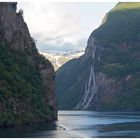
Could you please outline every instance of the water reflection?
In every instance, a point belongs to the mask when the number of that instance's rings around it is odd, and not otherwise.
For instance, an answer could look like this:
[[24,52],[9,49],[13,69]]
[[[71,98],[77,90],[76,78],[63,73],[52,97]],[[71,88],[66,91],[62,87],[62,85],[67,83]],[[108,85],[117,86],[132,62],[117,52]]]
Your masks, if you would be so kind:
[[30,125],[26,125],[14,127],[6,128],[0,128],[0,137],[15,138],[77,138],[88,137],[86,138],[93,137],[140,137],[140,112],[102,112],[82,111],[59,111],[59,114],[58,121],[54,122],[38,124]]
[[0,128],[0,137],[16,137],[14,138],[18,137],[22,138],[23,137],[35,137],[41,133],[45,131],[46,133],[46,131],[57,130],[57,127],[56,122],[51,122],[49,123],[44,123],[29,125],[23,125],[14,127],[6,128]]

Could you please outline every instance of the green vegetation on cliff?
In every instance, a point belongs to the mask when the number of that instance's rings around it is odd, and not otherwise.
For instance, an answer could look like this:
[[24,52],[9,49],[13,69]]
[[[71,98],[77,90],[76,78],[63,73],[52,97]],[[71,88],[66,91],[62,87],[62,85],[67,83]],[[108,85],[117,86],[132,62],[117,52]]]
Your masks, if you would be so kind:
[[[74,96],[78,103],[80,98],[83,97],[85,88],[84,86],[89,78],[89,74],[90,68],[92,64],[90,61],[92,61],[93,47],[97,46],[94,59],[94,68],[96,76],[96,82],[98,89],[96,94],[96,98],[93,99],[91,104],[90,109],[98,110],[115,111],[123,111],[121,110],[130,111],[136,111],[140,110],[140,75],[140,3],[133,3],[125,2],[123,3],[119,3],[107,14],[102,23],[101,26],[92,33],[88,43],[86,54],[79,59],[70,61],[66,65],[62,66],[56,74],[57,80],[56,78],[57,86],[56,84],[57,92],[58,96],[59,94],[58,100],[61,100],[60,107],[63,106],[63,108],[67,107],[64,102],[68,100],[69,108],[73,108],[72,104]],[[70,83],[69,86],[64,86],[60,83],[66,83],[66,82]],[[81,79],[79,83],[76,82],[78,79]],[[81,91],[76,87],[80,87]],[[70,94],[73,94],[72,99]],[[64,77],[63,79],[59,77]],[[85,72],[85,75],[82,74]],[[77,84],[75,87],[75,83]],[[77,63],[74,62],[77,61]],[[61,89],[58,88],[61,87]]]
[[[83,63],[80,63],[80,59],[78,58],[79,59],[74,59],[68,62],[58,69],[57,73],[56,74],[56,88],[58,104],[58,108],[61,109],[65,109],[65,110],[74,108],[81,99],[83,94],[82,94],[85,89],[85,78],[87,81],[87,76],[89,73],[90,65],[91,61],[89,60],[85,62],[83,59]],[[84,72],[83,70],[84,68]]]
[[115,6],[106,16],[103,23],[98,29],[94,31],[96,37],[102,45],[112,45],[116,44],[119,45],[125,43],[130,45],[135,43],[139,42],[140,34],[140,18],[139,20],[140,14],[140,3],[133,3],[130,2],[126,3],[120,3]]
[[[12,49],[6,41],[4,41],[4,42],[0,44],[0,112],[1,110],[0,117],[0,125],[12,125],[16,124],[25,123],[35,122],[37,121],[46,119],[46,120],[50,119],[53,115],[51,110],[48,106],[44,106],[43,101],[43,86],[38,69],[38,64],[34,65],[29,60],[29,55],[27,51],[23,52],[16,50]],[[38,56],[35,57],[37,63],[37,60],[41,62],[42,61],[46,63],[47,65],[47,61],[42,57],[38,55]]]
[[128,2],[126,3],[118,3],[107,15],[106,20],[98,29],[93,32],[94,35],[97,39],[100,44],[104,46],[104,51],[100,52],[102,57],[100,62],[97,62],[97,57],[96,60],[96,67],[97,71],[102,71],[106,73],[110,76],[117,78],[122,78],[130,74],[133,74],[139,71],[140,67],[140,56],[139,58],[140,50],[140,3],[134,3]]
[[16,13],[17,9],[17,2],[0,2],[0,127],[3,126],[15,125],[29,123],[34,123],[45,122],[51,120],[57,119],[57,112],[55,99],[54,92],[54,71],[53,67],[50,62],[38,53],[36,46],[29,32],[27,25],[24,21],[22,12],[20,9],[19,13]]
[[[116,93],[112,96],[115,96],[112,98],[111,96],[108,102],[102,101],[100,103],[100,108],[103,110],[140,110],[140,106],[138,102],[140,102],[140,86],[139,88],[140,80],[140,26],[140,3],[119,3],[108,13],[103,24],[96,30],[93,33],[100,44],[103,45],[103,51],[100,51],[100,61],[97,60],[97,57],[95,57],[95,71],[97,72],[101,72],[105,74],[110,78],[112,78],[118,82],[121,83],[121,87],[119,91],[116,90]],[[98,55],[98,53],[95,54]]]

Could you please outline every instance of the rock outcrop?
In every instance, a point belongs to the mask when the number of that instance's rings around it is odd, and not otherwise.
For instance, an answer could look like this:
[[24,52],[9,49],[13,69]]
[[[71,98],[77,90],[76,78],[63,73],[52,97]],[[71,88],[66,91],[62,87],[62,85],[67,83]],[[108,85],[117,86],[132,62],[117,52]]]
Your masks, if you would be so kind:
[[30,35],[28,28],[23,18],[23,11],[21,10],[16,14],[17,6],[17,2],[1,2],[0,5],[0,126],[17,125],[17,124],[32,123],[43,122],[57,119],[57,111],[55,95],[55,76],[54,69],[51,63],[38,53],[35,43],[33,39]]

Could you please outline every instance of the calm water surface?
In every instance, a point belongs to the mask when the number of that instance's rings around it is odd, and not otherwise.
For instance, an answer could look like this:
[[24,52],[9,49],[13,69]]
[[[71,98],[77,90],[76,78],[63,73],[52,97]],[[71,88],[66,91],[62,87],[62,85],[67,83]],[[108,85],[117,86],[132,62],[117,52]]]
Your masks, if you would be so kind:
[[0,137],[25,137],[50,138],[84,138],[84,137],[88,138],[93,137],[91,138],[98,137],[140,137],[140,112],[102,112],[82,111],[59,111],[58,121],[54,122],[41,124],[31,125],[27,125],[15,127],[7,128],[0,128]]

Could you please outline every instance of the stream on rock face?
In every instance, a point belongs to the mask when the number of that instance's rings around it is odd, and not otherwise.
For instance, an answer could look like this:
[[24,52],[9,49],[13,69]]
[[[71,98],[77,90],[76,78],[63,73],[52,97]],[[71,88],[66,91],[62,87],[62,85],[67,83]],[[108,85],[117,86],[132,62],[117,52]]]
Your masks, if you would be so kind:
[[126,138],[133,137],[140,137],[140,112],[104,112],[84,111],[59,111],[58,116],[58,121],[51,122],[47,123],[28,125],[24,125],[15,127],[4,128],[0,128],[0,137],[5,137],[10,138],[8,137],[14,138],[18,137],[19,138],[89,138],[106,137],[110,137],[114,138],[119,137],[128,137]]

